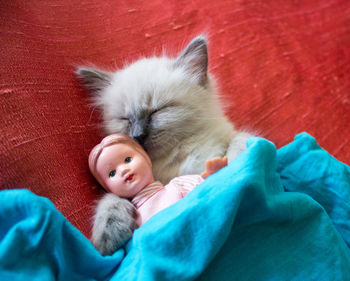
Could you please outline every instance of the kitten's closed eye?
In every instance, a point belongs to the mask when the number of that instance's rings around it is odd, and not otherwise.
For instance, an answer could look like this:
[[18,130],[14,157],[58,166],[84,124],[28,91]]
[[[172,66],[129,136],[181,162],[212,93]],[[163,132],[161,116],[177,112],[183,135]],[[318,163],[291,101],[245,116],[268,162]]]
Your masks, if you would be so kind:
[[151,117],[152,115],[157,113],[157,112],[161,110],[162,109],[154,109],[150,114]]
[[174,107],[176,107],[176,104],[174,103],[168,103],[170,104],[166,104],[160,107],[155,109],[152,112],[151,110],[150,116],[151,116],[160,112],[165,111]]
[[130,124],[131,123],[130,118],[126,117],[117,117],[114,119],[124,123],[129,123]]
[[[148,114],[149,118],[153,115],[165,110],[169,107],[171,106],[167,105],[164,105],[166,106],[163,106],[159,108],[154,109]],[[123,116],[121,117],[120,117],[115,118],[121,121],[126,121],[131,122],[130,118],[128,117]]]

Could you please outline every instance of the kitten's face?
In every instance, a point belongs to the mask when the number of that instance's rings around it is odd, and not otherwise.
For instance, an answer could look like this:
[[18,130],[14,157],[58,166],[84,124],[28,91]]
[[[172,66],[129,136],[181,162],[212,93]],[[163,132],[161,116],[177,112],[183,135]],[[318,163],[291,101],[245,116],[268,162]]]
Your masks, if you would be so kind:
[[[202,126],[206,119],[207,111],[211,101],[210,86],[207,80],[207,52],[205,39],[197,36],[177,59],[161,58],[142,59],[124,69],[112,74],[103,72],[93,73],[99,77],[99,84],[94,86],[98,93],[95,97],[95,103],[102,109],[105,128],[108,133],[119,133],[126,134],[138,141],[151,156],[156,155],[160,157],[167,153],[183,139],[191,135]],[[89,73],[90,80],[93,75]],[[85,76],[79,71],[80,76]]]

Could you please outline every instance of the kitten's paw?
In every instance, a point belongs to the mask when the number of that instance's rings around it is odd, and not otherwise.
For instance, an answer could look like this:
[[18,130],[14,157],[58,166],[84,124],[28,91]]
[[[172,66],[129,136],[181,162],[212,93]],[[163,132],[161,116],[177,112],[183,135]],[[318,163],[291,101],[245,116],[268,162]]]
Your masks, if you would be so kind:
[[131,238],[136,225],[135,221],[136,215],[136,208],[130,201],[121,198],[111,193],[108,193],[98,202],[94,219],[92,233],[92,242],[98,251],[103,255],[111,255]]

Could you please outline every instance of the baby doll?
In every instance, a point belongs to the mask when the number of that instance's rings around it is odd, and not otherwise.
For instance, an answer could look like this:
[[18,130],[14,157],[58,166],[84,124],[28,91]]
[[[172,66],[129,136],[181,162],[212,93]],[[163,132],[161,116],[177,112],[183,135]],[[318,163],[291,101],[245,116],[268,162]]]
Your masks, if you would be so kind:
[[[152,172],[152,164],[148,155],[140,145],[128,136],[117,134],[113,134],[103,139],[100,144],[94,147],[89,156],[89,167],[91,172],[98,181],[104,188],[108,192],[130,201],[136,208],[136,212],[128,214],[134,216],[136,224],[134,227],[139,227],[149,219],[153,215],[178,201],[188,194],[192,189],[203,181],[207,177],[223,167],[227,165],[227,158],[216,158],[206,162],[206,171],[201,175],[193,175],[177,177],[171,180],[167,185],[163,186],[159,181],[155,181]],[[102,219],[98,214],[104,211],[98,206],[95,219],[93,231],[93,240],[101,230],[95,226],[97,218]],[[118,214],[114,214],[114,220],[117,224]],[[120,201],[119,206],[122,202],[126,205],[125,201]],[[109,233],[108,238],[113,235]],[[121,231],[115,228],[114,231]]]

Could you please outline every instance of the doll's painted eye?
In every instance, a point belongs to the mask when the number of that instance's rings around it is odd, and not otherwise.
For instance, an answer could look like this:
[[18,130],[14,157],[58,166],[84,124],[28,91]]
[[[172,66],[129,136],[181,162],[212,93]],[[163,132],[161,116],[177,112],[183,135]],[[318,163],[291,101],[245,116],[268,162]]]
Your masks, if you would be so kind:
[[113,170],[109,173],[109,178],[113,178],[116,174],[116,172],[117,171]]
[[126,163],[130,163],[132,161],[132,157],[126,157],[124,161]]

